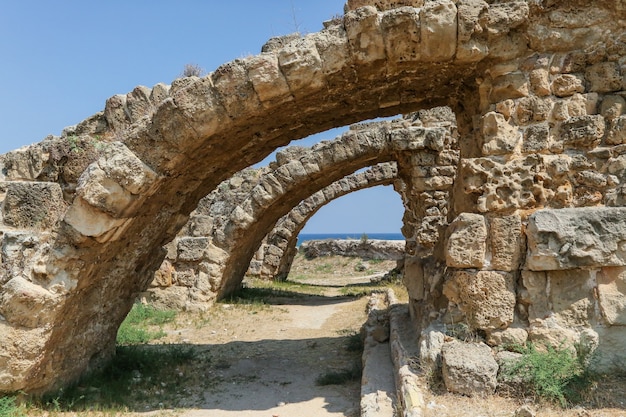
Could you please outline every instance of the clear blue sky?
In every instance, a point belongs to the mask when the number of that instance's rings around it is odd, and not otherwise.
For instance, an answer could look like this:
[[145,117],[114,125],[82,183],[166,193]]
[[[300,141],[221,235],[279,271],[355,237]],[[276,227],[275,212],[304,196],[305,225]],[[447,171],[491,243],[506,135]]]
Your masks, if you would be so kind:
[[[268,38],[297,31],[305,33],[321,30],[323,21],[343,12],[343,0],[240,0],[236,1],[198,0],[112,0],[101,2],[78,0],[3,0],[0,9],[0,79],[3,83],[0,95],[0,154],[41,140],[49,134],[59,135],[64,127],[75,124],[104,108],[105,100],[112,95],[129,92],[137,85],[151,86],[160,82],[169,83],[180,74],[185,64],[193,63],[209,71],[232,59],[258,53]],[[322,209],[309,223],[303,233],[347,232],[352,233],[400,232],[402,208],[398,195],[389,187],[378,187],[340,198]],[[307,146],[318,140],[335,138],[340,129],[297,142]]]

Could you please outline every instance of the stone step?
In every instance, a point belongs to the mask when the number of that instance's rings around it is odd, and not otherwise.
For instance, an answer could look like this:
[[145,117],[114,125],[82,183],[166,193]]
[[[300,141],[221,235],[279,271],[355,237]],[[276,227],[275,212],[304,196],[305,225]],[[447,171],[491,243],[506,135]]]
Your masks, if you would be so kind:
[[394,373],[389,340],[389,327],[388,304],[386,294],[372,294],[368,308],[368,320],[365,326],[365,334],[363,356],[363,371],[361,384],[361,417],[393,417],[397,408],[396,389],[394,378]]

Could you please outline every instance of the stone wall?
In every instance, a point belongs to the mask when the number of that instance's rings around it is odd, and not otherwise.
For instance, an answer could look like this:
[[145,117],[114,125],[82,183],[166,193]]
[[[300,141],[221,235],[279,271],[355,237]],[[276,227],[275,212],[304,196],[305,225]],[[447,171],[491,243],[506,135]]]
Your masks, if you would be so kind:
[[[271,43],[261,54],[226,63],[207,76],[177,79],[169,86],[141,87],[108,100],[103,111],[42,143],[0,156],[0,256],[0,391],[46,392],[72,382],[87,370],[97,368],[113,354],[117,328],[139,294],[147,288],[166,255],[163,246],[172,241],[200,200],[237,172],[261,160],[277,148],[314,133],[368,119],[418,111],[418,117],[385,129],[352,131],[339,141],[317,147],[318,155],[287,160],[232,211],[223,230],[229,233],[211,239],[203,284],[217,298],[237,288],[260,242],[278,221],[304,199],[361,168],[396,160],[399,180],[395,183],[405,205],[403,234],[406,238],[405,280],[411,294],[411,308],[416,325],[425,330],[462,322],[498,345],[509,340],[568,340],[600,353],[601,367],[622,366],[615,346],[623,341],[623,246],[618,218],[624,203],[626,40],[623,33],[626,8],[623,2],[434,0],[410,2],[373,1],[349,4],[345,16],[330,21],[321,32]],[[205,237],[193,236],[176,254],[193,257]],[[360,151],[350,156],[348,141]]]

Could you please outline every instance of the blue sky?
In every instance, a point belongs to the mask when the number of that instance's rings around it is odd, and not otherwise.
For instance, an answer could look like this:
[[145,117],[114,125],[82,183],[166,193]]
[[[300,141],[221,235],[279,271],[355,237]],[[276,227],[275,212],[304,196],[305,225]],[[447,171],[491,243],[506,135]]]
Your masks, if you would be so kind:
[[[103,109],[105,100],[112,95],[129,92],[137,85],[151,86],[160,82],[169,83],[180,74],[185,64],[193,63],[209,71],[230,60],[260,52],[261,46],[271,37],[299,31],[305,33],[321,30],[323,21],[343,12],[343,0],[243,0],[226,2],[214,0],[112,0],[101,2],[70,0],[4,0],[0,6],[0,74],[3,84],[0,95],[0,154],[41,140],[49,134],[59,135],[63,128],[74,124]],[[389,187],[377,187],[340,198],[325,207],[309,221],[302,233],[328,233],[335,232],[358,233],[398,232],[401,226],[402,206],[398,195]],[[340,129],[293,143],[308,146],[318,140],[335,138]]]

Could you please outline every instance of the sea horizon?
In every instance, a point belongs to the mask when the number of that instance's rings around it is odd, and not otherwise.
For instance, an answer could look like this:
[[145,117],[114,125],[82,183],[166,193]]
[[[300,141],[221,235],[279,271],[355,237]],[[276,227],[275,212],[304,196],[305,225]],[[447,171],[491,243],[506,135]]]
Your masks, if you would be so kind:
[[404,236],[400,233],[305,233],[301,233],[298,237],[297,245],[299,246],[302,242],[313,240],[340,239],[346,239],[359,240],[366,235],[367,239],[378,240],[405,240]]

